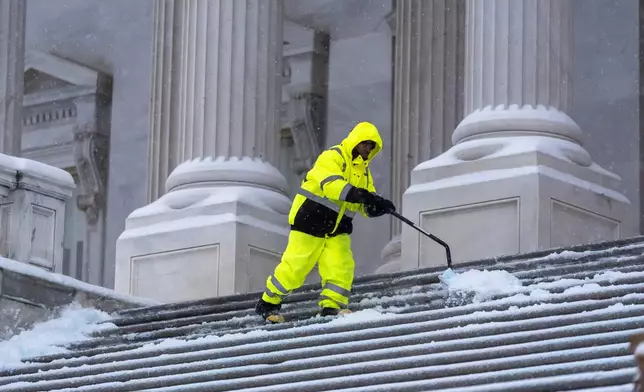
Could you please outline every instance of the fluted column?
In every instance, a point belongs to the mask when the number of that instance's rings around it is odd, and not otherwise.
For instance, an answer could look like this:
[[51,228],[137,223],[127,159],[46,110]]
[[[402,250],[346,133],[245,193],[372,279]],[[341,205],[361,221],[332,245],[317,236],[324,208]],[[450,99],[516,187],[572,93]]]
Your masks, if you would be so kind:
[[[617,191],[620,178],[596,164],[583,146],[582,130],[566,112],[570,108],[573,74],[572,0],[466,0],[465,96],[465,116],[452,135],[453,146],[443,154],[419,164],[412,170],[410,186],[404,193],[403,214],[450,245],[455,264],[465,261],[627,237],[638,233],[629,212],[630,202]],[[410,227],[403,226],[401,238],[401,264],[403,269],[445,265],[445,250]]]
[[[410,171],[419,163],[438,156],[451,146],[451,136],[457,124],[463,117],[463,86],[465,1],[461,0],[426,1],[422,0],[398,0],[396,4],[396,42],[395,65],[393,154],[392,167],[392,200],[397,206],[401,205],[403,192],[409,187]],[[392,219],[392,234],[400,234],[400,220]]]
[[163,301],[176,301],[217,296],[262,289],[267,276],[279,261],[286,244],[289,231],[287,217],[290,206],[285,178],[274,165],[277,156],[282,67],[282,0],[163,0],[155,3],[155,19],[149,185],[151,204],[132,212],[126,222],[126,229],[117,242],[115,290]]
[[[438,156],[451,146],[451,134],[463,116],[465,16],[465,0],[399,0],[396,4],[395,16],[396,40],[394,98],[394,119],[391,188],[392,200],[398,208],[402,208],[403,194],[410,184],[410,175],[413,168],[420,163]],[[391,217],[392,239],[381,251],[381,257],[384,264],[376,272],[399,269],[401,250],[401,221]]]
[[[255,165],[274,164],[277,153],[281,92],[279,88],[282,65],[282,0],[214,0],[178,1],[166,0],[155,3],[155,50],[153,74],[149,193],[151,201],[164,193],[163,184],[170,173],[182,162],[192,161],[190,165],[184,164],[181,171],[169,177],[169,189],[195,181],[217,181],[222,172],[220,166],[231,160],[236,165],[238,160],[253,160]],[[185,172],[192,169],[200,174],[192,174],[187,177]],[[206,170],[204,165],[211,167],[216,170]],[[213,167],[212,158],[217,162]]]
[[175,17],[175,0],[158,0],[153,2],[153,19],[154,23],[152,80],[151,91],[150,126],[149,147],[148,202],[152,202],[165,193],[165,181],[170,173],[180,162],[180,158],[172,146],[176,144],[180,129],[171,121],[177,116],[179,107],[173,103],[172,95],[177,88],[178,76],[178,66],[181,53],[177,50],[179,35],[174,35]]
[[453,139],[454,144],[470,139],[505,132],[516,134],[534,133],[565,138],[578,143],[582,141],[582,129],[565,113],[569,110],[572,87],[572,0],[489,0],[484,1],[468,0],[467,25],[465,112],[467,116],[454,132]]
[[26,0],[0,0],[0,152],[8,155],[19,156],[21,151],[22,109],[24,70],[25,31],[26,9]]

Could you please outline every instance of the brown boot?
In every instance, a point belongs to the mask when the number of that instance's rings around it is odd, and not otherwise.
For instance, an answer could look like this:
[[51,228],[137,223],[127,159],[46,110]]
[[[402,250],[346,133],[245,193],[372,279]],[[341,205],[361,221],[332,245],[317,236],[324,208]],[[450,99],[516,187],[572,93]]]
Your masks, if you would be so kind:
[[255,312],[261,316],[264,320],[274,324],[277,323],[282,323],[286,321],[283,316],[278,313],[281,308],[281,304],[272,304],[267,302],[260,298],[255,308]]

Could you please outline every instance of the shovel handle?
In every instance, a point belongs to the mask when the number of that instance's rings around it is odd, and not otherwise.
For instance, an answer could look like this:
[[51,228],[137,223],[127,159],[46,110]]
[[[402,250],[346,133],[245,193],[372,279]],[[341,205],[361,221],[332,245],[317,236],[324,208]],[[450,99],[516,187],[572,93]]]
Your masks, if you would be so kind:
[[439,238],[432,234],[424,230],[416,225],[410,220],[395,211],[391,211],[390,214],[394,216],[423,234],[444,247],[445,249],[447,261],[448,268],[451,268],[452,262],[451,255],[451,251],[449,245]]

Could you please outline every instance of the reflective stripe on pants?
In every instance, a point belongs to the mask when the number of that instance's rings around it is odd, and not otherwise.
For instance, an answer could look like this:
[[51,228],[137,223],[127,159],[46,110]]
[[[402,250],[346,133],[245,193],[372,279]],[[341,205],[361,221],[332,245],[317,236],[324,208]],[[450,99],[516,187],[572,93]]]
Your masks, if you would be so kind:
[[281,303],[284,297],[303,284],[307,276],[317,263],[322,282],[322,290],[318,304],[321,307],[344,308],[348,306],[350,291],[353,282],[355,265],[350,245],[351,241],[348,234],[342,234],[334,237],[324,238],[315,237],[298,231],[292,230],[289,235],[289,241],[280,263],[275,269],[273,274],[266,279],[266,290],[262,296],[264,301],[275,304]]

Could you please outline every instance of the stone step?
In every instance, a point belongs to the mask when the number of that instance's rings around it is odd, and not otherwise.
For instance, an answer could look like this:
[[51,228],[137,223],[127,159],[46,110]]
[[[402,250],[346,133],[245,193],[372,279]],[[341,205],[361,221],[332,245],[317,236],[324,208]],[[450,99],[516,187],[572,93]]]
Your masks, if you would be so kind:
[[[546,377],[533,377],[525,380],[502,382],[491,384],[476,385],[464,387],[433,389],[433,380],[386,384],[357,388],[342,389],[343,392],[380,392],[391,391],[394,387],[396,392],[423,392],[429,390],[433,392],[540,392],[548,391],[566,392],[633,392],[632,380],[635,374],[635,370],[630,368],[598,372],[575,373]],[[567,388],[584,388],[572,391]],[[627,385],[630,389],[624,389]]]
[[[202,335],[231,333],[229,332],[245,333],[259,327],[275,331],[282,329],[288,329],[292,327],[290,323],[278,325],[266,325],[259,321],[255,324],[246,324],[242,321],[236,322],[229,320],[211,325],[199,325],[165,329],[151,333],[142,333],[106,338],[99,338],[70,346],[76,350],[84,350],[109,345],[140,342],[148,342],[169,337],[180,337],[192,333]],[[599,300],[610,299],[617,296],[629,296],[628,301],[638,301],[638,296],[633,297],[631,293],[644,291],[644,284],[634,285],[610,286],[595,292],[590,296],[586,293],[553,295],[547,302],[557,303],[566,301],[572,303],[590,298]],[[421,317],[418,315],[425,315],[430,318],[444,318],[467,314],[473,310],[501,309],[511,305],[506,305],[491,302],[483,304],[474,304],[469,307],[463,306],[445,309],[445,308],[426,309],[421,312],[414,313],[413,317]],[[324,319],[309,319],[298,322],[298,326],[324,323]],[[589,305],[584,302],[579,308],[586,311]],[[536,303],[544,300],[540,299],[532,299],[530,303]],[[314,314],[307,314],[306,317],[310,317]],[[519,300],[518,304],[523,303]]]
[[[188,313],[204,312],[200,314],[209,314],[213,312],[211,306],[229,305],[234,306],[241,301],[254,306],[261,292],[256,292],[239,295],[235,295],[224,297],[212,298],[201,300],[159,305],[148,307],[129,309],[119,311],[118,314],[123,317],[123,321],[130,319],[138,320],[147,319],[158,319],[161,317],[174,317]],[[417,285],[436,284],[440,283],[438,277],[443,271],[437,273],[421,274],[398,278],[390,278],[386,280],[378,282],[369,281],[369,285],[367,291],[372,290],[389,290],[393,287],[400,289]],[[300,300],[313,300],[317,298],[319,294],[320,288],[319,284],[310,284],[303,286],[296,292],[289,296],[289,301],[294,302]],[[356,288],[361,286],[360,280],[356,279],[355,284]]]
[[[103,330],[92,335],[98,337],[103,336],[120,335],[129,333],[155,331],[172,327],[179,327],[225,320],[236,317],[255,316],[253,309],[256,301],[246,301],[242,303],[213,306],[209,315],[188,315],[183,314],[171,319],[169,314],[160,320],[151,321],[153,319],[139,320],[129,320],[124,323],[121,318],[112,321],[117,325],[128,325],[125,327]],[[381,294],[386,297],[391,297],[392,302],[384,304],[390,306],[416,305],[422,303],[430,302],[435,299],[440,299],[444,296],[440,292],[439,285],[433,284],[428,287],[422,286],[414,287],[416,295],[407,295],[403,294],[412,291],[408,289],[398,290],[390,290]],[[622,271],[622,268],[613,268],[614,271],[631,272],[631,276],[624,277],[619,281],[625,283],[633,283],[644,280],[644,274],[635,274],[634,271],[644,271],[644,264],[630,267],[627,271]],[[318,311],[316,303],[317,295],[314,300],[307,302],[285,303],[284,308],[287,312],[288,308],[306,306],[300,310],[308,310],[312,315]],[[369,298],[363,295],[356,295],[353,299],[354,303],[352,307],[356,310],[361,310],[360,301]],[[580,279],[588,276],[592,277],[595,273],[585,275],[578,275],[561,277],[567,279]],[[597,284],[606,285],[617,282],[601,281]],[[400,295],[404,295],[396,304],[395,298]],[[527,285],[533,282],[523,282]],[[559,289],[550,289],[555,292]]]
[[[443,342],[446,351],[467,348],[460,345],[462,340],[475,338],[480,348],[545,340],[587,334],[640,328],[644,328],[644,305],[609,309],[616,301],[604,301],[603,306],[594,311],[580,312],[579,308],[566,303],[544,310],[539,314],[530,309],[508,310],[479,315],[470,315],[427,321],[413,319],[390,323],[388,327],[377,327],[375,322],[366,322],[348,325],[327,325],[320,328],[302,328],[221,339],[211,339],[207,343],[196,341],[192,344],[171,348],[160,346],[156,351],[152,348],[146,352],[125,352],[120,355],[106,354],[90,358],[81,357],[49,364],[36,364],[17,369],[16,374],[38,373],[43,376],[47,370],[65,367],[84,366],[85,372],[93,364],[107,364],[107,370],[120,371],[181,363],[182,364],[222,357],[229,358],[236,356],[257,354],[273,349],[290,350],[318,346],[325,350],[348,341],[377,339],[366,343],[365,349],[380,348],[385,340],[400,345],[405,340],[418,343]],[[496,337],[500,334],[507,335],[500,339]],[[467,328],[460,328],[461,325],[471,325]],[[476,342],[464,342],[472,346]],[[563,314],[559,316],[549,316],[552,314]],[[99,367],[101,373],[105,370]],[[158,356],[165,353],[165,357]]]
[[[183,313],[172,318],[168,314],[159,320],[148,319],[130,320],[123,323],[122,319],[110,320],[109,322],[121,327],[105,329],[91,335],[97,337],[158,330],[170,327],[179,327],[219,321],[225,321],[235,317],[258,316],[253,312],[258,298],[251,302],[247,301],[233,305],[219,306],[212,306],[212,314],[204,315],[199,312],[192,314]],[[426,303],[444,298],[444,295],[440,293],[439,285],[421,287],[424,291],[417,291],[413,296],[406,294],[407,290],[390,290],[380,293],[386,297],[391,297],[390,301],[383,300],[394,305],[412,305]],[[284,304],[283,309],[287,315],[290,309],[296,309],[300,311],[306,311],[312,315],[316,314],[319,310],[317,306],[318,294],[311,301],[289,301]],[[358,302],[372,295],[355,295],[352,300]],[[399,300],[395,301],[397,296],[405,296]],[[360,305],[352,306],[356,309],[360,309]]]
[[610,268],[606,268],[605,270],[596,270],[598,269],[589,270],[586,268],[580,269],[579,271],[556,274],[549,276],[545,276],[529,277],[526,273],[526,277],[521,279],[524,285],[530,285],[545,282],[554,282],[562,280],[571,279],[583,280],[592,279],[595,275],[600,274],[606,270],[617,272],[621,272],[625,274],[644,272],[644,259],[638,258],[637,262],[632,264],[625,264],[615,263],[610,265]]
[[[608,385],[603,386],[599,387],[581,388],[583,389],[565,390],[568,392],[634,392],[634,386],[633,382],[630,382],[626,384],[608,386]],[[594,383],[590,385],[597,385]],[[557,392],[564,392],[561,390]],[[610,383],[613,384],[613,382]]]
[[[243,377],[249,377],[254,374],[259,375],[266,371],[260,365],[271,364],[271,372],[300,370],[315,366],[318,368],[381,359],[402,359],[432,352],[434,365],[476,361],[497,357],[506,357],[517,356],[527,353],[534,354],[540,352],[547,356],[551,352],[578,349],[595,346],[623,345],[633,333],[644,331],[644,329],[630,329],[623,331],[616,330],[581,337],[577,336],[532,341],[515,344],[507,344],[503,341],[490,343],[478,338],[468,342],[459,341],[431,342],[424,343],[424,339],[414,339],[415,335],[408,336],[395,342],[382,341],[354,341],[335,344],[331,353],[327,346],[282,349],[278,348],[235,356],[234,350],[213,353],[212,356],[202,352],[199,356],[206,359],[194,361],[185,356],[172,365],[156,358],[151,361],[132,361],[125,367],[119,363],[107,363],[99,365],[39,372],[0,379],[0,385],[18,382],[41,382],[37,386],[23,387],[25,391],[34,390],[44,386],[43,381],[58,380],[58,383],[47,384],[47,388],[80,386],[89,381],[93,384],[125,381],[199,372],[218,369],[217,378],[229,377],[221,369],[240,368],[230,370],[233,374],[241,368]],[[148,388],[152,385],[136,384],[135,388]],[[249,369],[252,364],[261,367]]]
[[[506,270],[517,276],[525,287],[515,293],[500,293],[475,304],[472,293],[449,293],[438,279],[445,266],[355,279],[351,306],[355,311],[378,308],[393,312],[373,320],[316,318],[319,284],[306,285],[289,297],[283,306],[284,314],[293,321],[278,325],[266,325],[253,311],[260,292],[126,310],[110,321],[118,326],[97,332],[92,339],[69,345],[69,352],[28,359],[32,363],[0,373],[0,391],[57,390],[71,388],[76,391],[193,390],[320,391],[341,388],[375,391],[394,387],[398,390],[484,391],[532,391],[559,388],[618,388],[631,381],[636,368],[628,346],[629,337],[644,332],[644,235],[638,238],[568,248],[566,253],[552,255],[553,250],[488,259],[456,265],[456,272],[469,269]],[[628,273],[616,279],[593,280],[594,275],[607,270]],[[545,296],[528,296],[537,282],[552,294]],[[594,282],[592,289],[563,293],[569,287]]]
[[[571,353],[562,353],[558,361],[557,357],[549,358],[548,365],[540,365],[541,354],[535,357],[529,354],[520,359],[525,363],[535,363],[536,365],[524,367],[515,367],[513,360],[520,358],[502,358],[475,362],[473,363],[426,366],[423,358],[408,358],[401,369],[390,370],[395,361],[387,360],[325,368],[323,373],[318,369],[310,369],[275,375],[269,374],[265,368],[265,375],[246,379],[220,380],[205,381],[210,373],[206,372],[203,377],[186,375],[151,378],[146,384],[140,381],[87,386],[73,389],[77,391],[92,392],[112,391],[116,392],[140,390],[172,392],[177,391],[206,391],[210,392],[239,390],[259,392],[283,391],[294,392],[315,392],[358,387],[363,391],[369,386],[376,385],[412,382],[416,381],[424,383],[425,388],[431,387],[433,392],[438,388],[458,386],[458,391],[465,391],[467,386],[479,386],[481,391],[489,391],[488,385],[514,381],[518,387],[522,382],[527,385],[533,384],[531,380],[538,377],[570,376],[576,373],[601,372],[620,370],[631,367],[634,363],[631,355],[616,355],[628,351],[626,347],[622,351],[616,350],[606,352],[609,357],[579,360],[586,353],[592,352],[592,349]],[[510,389],[513,390],[540,390],[533,387],[527,389]],[[617,381],[623,383],[624,379],[620,377]],[[635,374],[632,369],[630,375]]]
[[609,270],[614,270],[631,267],[641,268],[644,257],[640,255],[617,258],[610,257],[591,261],[587,261],[580,263],[549,266],[543,266],[538,269],[529,269],[511,272],[523,281],[526,280],[535,280],[540,278],[554,280],[560,279],[567,275],[574,274],[578,274],[584,277],[591,277],[596,274]]
[[[527,285],[531,284],[538,279],[551,280],[557,280],[562,278],[566,275],[574,274],[578,274],[584,278],[593,276],[607,270],[615,270],[634,266],[639,267],[644,259],[644,256],[639,255],[637,256],[631,256],[620,258],[609,257],[601,259],[582,262],[550,265],[542,265],[537,268],[531,268],[511,270],[501,265],[496,268],[486,268],[490,271],[495,270],[504,270],[510,272]],[[461,272],[460,268],[454,271]]]
[[[195,306],[189,306],[185,308],[175,309],[169,309],[161,308],[154,312],[143,314],[139,314],[119,313],[120,317],[109,321],[119,326],[128,326],[166,320],[173,320],[181,318],[203,316],[207,317],[213,314],[232,311],[253,309],[257,302],[261,293],[254,293],[250,298],[242,301],[229,301],[219,304],[210,304],[199,307]],[[285,302],[285,306],[302,303],[309,303],[314,304],[318,300],[320,289],[316,286],[315,291],[307,292],[297,292],[292,294]],[[369,291],[362,294],[357,294],[353,296],[352,300],[358,300],[374,293],[378,293],[381,295],[399,295],[411,291],[407,288],[401,287],[395,287],[391,284],[385,286],[379,291]],[[431,287],[441,288],[437,276],[433,276],[430,282],[421,287],[428,287],[428,291]]]
[[[501,298],[500,300],[451,308],[442,308],[427,310],[415,309],[415,313],[398,315],[398,323],[409,321],[448,320],[465,316],[470,316],[473,311],[484,312],[491,312],[507,310],[511,306],[527,307],[544,301],[551,304],[563,304],[559,307],[570,308],[569,312],[575,312],[589,310],[593,307],[609,306],[620,302],[631,303],[641,303],[644,299],[644,294],[632,294],[644,291],[644,284],[635,284],[622,286],[606,287],[595,291],[590,295],[586,293],[555,294],[545,299],[525,297],[509,299]],[[116,350],[111,350],[99,344],[93,349],[78,350],[78,351],[32,359],[33,361],[48,362],[64,358],[72,358],[76,356],[91,356],[107,352],[123,351],[142,346],[142,344],[136,344],[137,334],[125,338],[125,343],[120,345]],[[284,332],[294,326],[287,323],[280,325],[262,325],[264,330]],[[298,324],[300,326],[324,322],[325,321],[312,319]],[[242,333],[251,332],[254,328],[237,329],[233,332]],[[195,339],[209,335],[204,333],[192,337]],[[150,342],[159,342],[159,338]]]
[[[596,249],[584,250],[575,247],[565,248],[556,251],[550,250],[515,256],[506,256],[457,264],[454,268],[463,269],[504,269],[511,272],[529,269],[536,270],[544,266],[550,266],[572,264],[582,264],[586,262],[612,257],[639,256],[644,252],[644,242],[638,242],[626,246],[622,248],[617,248],[609,246]],[[576,252],[585,252],[583,253],[573,254]],[[421,269],[418,273],[424,273]]]

